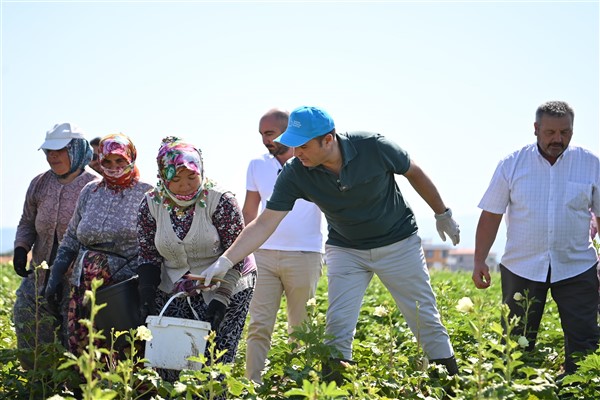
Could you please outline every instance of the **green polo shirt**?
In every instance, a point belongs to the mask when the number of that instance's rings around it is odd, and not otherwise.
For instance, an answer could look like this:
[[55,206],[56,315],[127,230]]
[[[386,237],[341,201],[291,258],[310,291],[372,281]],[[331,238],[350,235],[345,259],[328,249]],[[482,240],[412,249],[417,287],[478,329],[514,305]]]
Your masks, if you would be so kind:
[[276,182],[273,193],[266,205],[268,209],[279,211],[290,211],[297,199],[303,199],[315,203],[322,211],[327,219],[329,232],[327,243],[342,247],[360,249],[370,249],[385,246],[407,238],[418,230],[413,212],[404,199],[395,180],[395,174],[404,174],[410,166],[410,159],[407,153],[397,145],[379,134],[363,132],[337,134],[337,139],[340,146],[343,162],[339,177],[321,166],[310,168],[304,167],[298,159],[292,158],[284,166]]

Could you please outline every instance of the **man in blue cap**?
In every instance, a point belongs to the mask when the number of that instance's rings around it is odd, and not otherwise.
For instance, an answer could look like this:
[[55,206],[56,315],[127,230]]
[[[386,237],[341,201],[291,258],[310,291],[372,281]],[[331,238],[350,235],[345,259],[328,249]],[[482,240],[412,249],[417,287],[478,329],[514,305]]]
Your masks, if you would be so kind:
[[389,291],[431,361],[445,365],[450,374],[457,374],[458,368],[448,334],[440,319],[423,252],[414,214],[404,199],[395,181],[395,174],[403,175],[434,212],[439,235],[445,242],[447,234],[455,246],[459,241],[459,228],[431,180],[409,157],[403,149],[380,134],[361,132],[337,134],[333,120],[322,108],[302,106],[291,112],[287,129],[276,141],[294,148],[294,157],[286,163],[278,177],[272,194],[263,213],[245,228],[233,245],[210,267],[201,274],[207,286],[214,277],[221,277],[237,262],[256,249],[269,237],[297,200],[302,199],[313,202],[323,211],[329,226],[326,252],[329,302],[326,332],[334,338],[327,342],[338,350],[342,357],[323,367],[323,373],[326,378],[342,381],[335,361],[351,360],[352,355],[352,342],[364,292],[375,273]]

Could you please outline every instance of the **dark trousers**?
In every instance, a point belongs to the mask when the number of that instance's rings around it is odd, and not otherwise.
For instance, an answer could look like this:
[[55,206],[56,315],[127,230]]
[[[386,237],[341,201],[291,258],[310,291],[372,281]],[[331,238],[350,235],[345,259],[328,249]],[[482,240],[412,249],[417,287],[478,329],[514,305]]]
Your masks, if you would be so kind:
[[[550,270],[546,282],[535,282],[516,275],[500,264],[503,302],[510,307],[510,319],[514,314],[524,320],[525,309],[521,305],[523,301],[517,302],[513,296],[518,292],[525,296],[525,290],[528,290],[528,298],[536,300],[531,304],[527,318],[526,336],[529,341],[528,351],[533,350],[545,305],[548,290],[550,290],[553,298],[557,305],[565,340],[565,369],[569,374],[577,369],[573,357],[574,353],[582,353],[593,352],[597,348],[600,337],[600,330],[597,319],[598,311],[598,294],[599,282],[595,265],[579,275],[558,282],[550,283]],[[525,328],[521,322],[513,333],[517,335],[522,335]]]

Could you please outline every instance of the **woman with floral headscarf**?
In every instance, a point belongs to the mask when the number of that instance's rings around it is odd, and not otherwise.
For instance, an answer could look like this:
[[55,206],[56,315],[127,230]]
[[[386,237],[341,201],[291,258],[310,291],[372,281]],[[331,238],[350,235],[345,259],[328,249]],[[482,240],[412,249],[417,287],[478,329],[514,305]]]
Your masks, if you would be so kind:
[[[235,198],[231,193],[217,188],[214,183],[205,177],[201,153],[193,146],[175,137],[168,137],[163,140],[157,157],[159,182],[156,189],[145,196],[140,205],[138,220],[138,238],[140,245],[139,266],[139,290],[143,316],[158,313],[173,294],[184,291],[191,297],[175,299],[167,308],[164,315],[181,318],[195,319],[194,312],[202,320],[211,322],[212,329],[216,331],[216,346],[218,350],[228,350],[219,361],[226,363],[233,363],[245,322],[256,279],[256,267],[252,257],[233,266],[227,273],[219,286],[210,291],[202,291],[189,274],[198,275],[213,263],[234,241],[244,226],[241,210]],[[158,370],[164,378],[171,381],[177,378],[178,371],[168,370]]]
[[[54,342],[54,328],[60,324],[60,317],[54,315],[45,307],[36,307],[37,290],[42,288],[47,278],[46,269],[33,269],[44,261],[51,265],[56,255],[56,251],[72,215],[81,189],[89,182],[97,178],[95,174],[84,169],[93,156],[90,146],[79,128],[68,123],[57,124],[46,133],[46,139],[40,148],[44,151],[50,169],[34,178],[28,188],[21,218],[17,230],[15,241],[13,264],[16,273],[24,278],[16,294],[16,300],[14,306],[14,322],[18,348],[22,350],[21,365],[25,368],[32,368],[33,364],[27,351],[33,351],[37,338],[38,345]],[[31,269],[27,265],[27,253],[32,250]]]
[[137,259],[139,246],[137,242],[136,223],[137,210],[145,192],[153,187],[140,181],[138,168],[135,164],[136,154],[135,146],[127,136],[119,133],[105,136],[100,140],[98,153],[102,174],[102,180],[88,184],[82,190],[74,213],[57,254],[44,295],[50,303],[60,291],[61,281],[70,264],[74,261],[70,282],[72,286],[69,296],[68,325],[68,348],[75,354],[79,353],[86,343],[87,330],[78,321],[88,316],[87,310],[83,303],[85,291],[90,289],[92,279],[102,278],[106,287],[125,280],[136,274],[138,265]]

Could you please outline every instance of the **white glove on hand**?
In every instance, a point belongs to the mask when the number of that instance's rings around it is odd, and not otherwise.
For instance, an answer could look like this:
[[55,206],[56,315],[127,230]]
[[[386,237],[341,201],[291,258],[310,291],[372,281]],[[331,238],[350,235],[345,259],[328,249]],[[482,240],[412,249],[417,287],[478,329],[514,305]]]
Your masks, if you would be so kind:
[[209,287],[213,278],[213,277],[221,279],[225,276],[228,271],[233,267],[233,263],[225,256],[220,256],[215,263],[214,263],[200,274],[201,277],[204,277],[204,286]]
[[460,241],[460,233],[459,226],[456,222],[452,217],[451,209],[448,208],[443,214],[435,214],[436,223],[436,227],[439,235],[442,240],[446,242],[446,235],[448,235],[452,241],[453,245],[457,245]]

